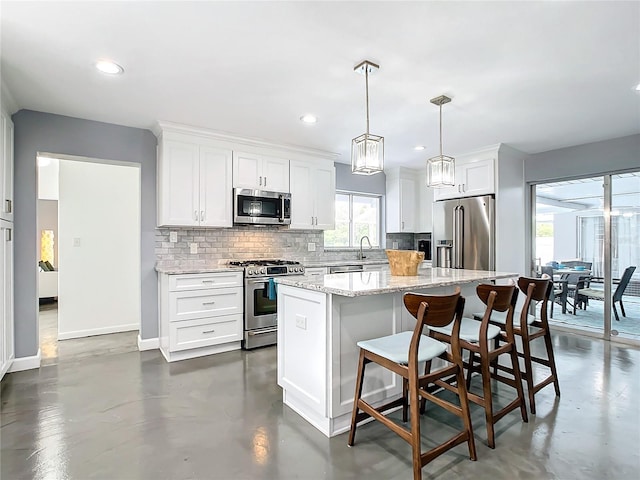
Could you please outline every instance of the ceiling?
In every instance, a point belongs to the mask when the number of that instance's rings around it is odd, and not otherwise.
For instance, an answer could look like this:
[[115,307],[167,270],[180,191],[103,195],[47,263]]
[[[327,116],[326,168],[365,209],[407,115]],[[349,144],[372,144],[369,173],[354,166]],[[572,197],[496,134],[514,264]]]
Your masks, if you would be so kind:
[[[339,161],[349,162],[350,140],[365,131],[365,78],[352,72],[355,65],[366,58],[382,67],[370,80],[371,133],[385,136],[385,165],[419,167],[438,150],[438,110],[428,99],[445,93],[454,100],[443,107],[444,154],[456,155],[500,142],[531,153],[640,133],[640,93],[633,88],[640,82],[640,2],[117,2],[15,2],[1,1],[1,74],[17,107],[149,129],[160,119],[273,141],[316,148],[340,154]],[[112,58],[126,69],[122,76],[106,76],[96,71],[92,62],[103,57]],[[319,116],[319,123],[309,127],[298,120],[307,112]],[[427,146],[421,153],[413,150],[417,144]]]

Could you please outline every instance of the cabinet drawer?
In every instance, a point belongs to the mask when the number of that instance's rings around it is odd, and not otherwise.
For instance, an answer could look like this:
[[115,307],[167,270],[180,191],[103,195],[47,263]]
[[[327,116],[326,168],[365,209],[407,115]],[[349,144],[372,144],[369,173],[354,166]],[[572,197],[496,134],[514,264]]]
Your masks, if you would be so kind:
[[227,273],[208,273],[196,274],[170,275],[169,280],[169,291],[181,291],[203,289],[222,288],[226,287],[243,286],[243,279],[242,272],[229,272]]
[[242,339],[242,324],[243,318],[242,314],[211,318],[205,318],[174,323],[170,324],[169,345],[170,351],[177,351],[239,341]]
[[219,316],[243,313],[243,292],[242,288],[233,287],[235,288],[223,288],[182,292],[171,292],[169,297],[170,305],[170,310],[169,321],[172,322],[199,318]]

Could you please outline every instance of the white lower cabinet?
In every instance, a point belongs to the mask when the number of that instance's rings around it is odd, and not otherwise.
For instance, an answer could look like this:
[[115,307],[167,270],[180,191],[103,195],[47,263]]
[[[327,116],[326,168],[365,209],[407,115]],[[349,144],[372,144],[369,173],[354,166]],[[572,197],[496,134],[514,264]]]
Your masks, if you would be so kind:
[[243,334],[243,272],[217,272],[196,274],[160,274],[160,349],[165,358],[169,362],[233,350],[240,348]]

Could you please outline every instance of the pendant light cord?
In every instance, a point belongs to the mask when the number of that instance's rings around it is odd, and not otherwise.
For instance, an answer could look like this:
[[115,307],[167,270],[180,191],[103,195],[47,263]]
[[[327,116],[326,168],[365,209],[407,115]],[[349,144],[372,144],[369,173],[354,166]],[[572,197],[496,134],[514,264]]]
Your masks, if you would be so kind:
[[368,82],[368,74],[369,66],[365,64],[365,74],[366,96],[366,130],[367,136],[369,133],[369,103]]
[[440,113],[439,111],[440,130],[440,157],[444,156],[443,155],[442,138],[442,105],[441,103],[439,107]]

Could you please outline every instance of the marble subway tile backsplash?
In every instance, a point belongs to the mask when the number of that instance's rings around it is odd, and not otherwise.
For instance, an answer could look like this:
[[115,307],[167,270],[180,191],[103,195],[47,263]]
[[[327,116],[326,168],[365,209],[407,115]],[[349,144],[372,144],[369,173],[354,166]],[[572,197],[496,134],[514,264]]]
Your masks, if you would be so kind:
[[[315,230],[292,230],[275,227],[236,227],[228,229],[205,229],[157,228],[155,238],[155,251],[158,263],[164,266],[176,266],[186,263],[203,266],[224,263],[230,260],[265,259],[284,259],[301,261],[342,260],[356,259],[357,254],[356,250],[325,250],[323,232]],[[366,257],[386,259],[384,249],[366,250]],[[170,232],[177,232],[177,242],[170,242]],[[308,251],[309,242],[315,244],[315,252]],[[191,244],[197,244],[197,253],[191,253]]]

